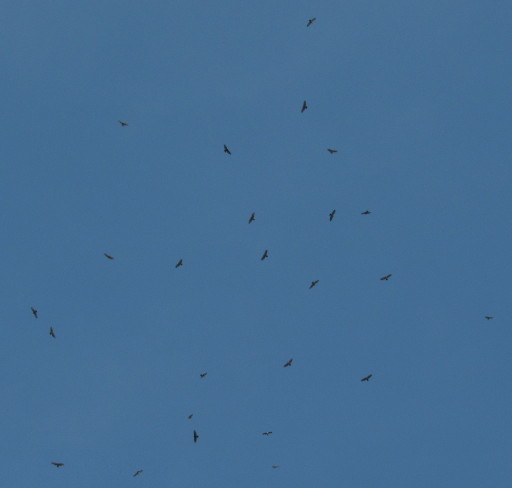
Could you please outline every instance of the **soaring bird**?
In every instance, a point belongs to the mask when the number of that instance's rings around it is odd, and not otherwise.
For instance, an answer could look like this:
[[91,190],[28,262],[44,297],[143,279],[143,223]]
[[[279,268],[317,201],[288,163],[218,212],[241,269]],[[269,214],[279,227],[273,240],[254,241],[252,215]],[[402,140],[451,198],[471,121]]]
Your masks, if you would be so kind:
[[302,113],[308,108],[306,100],[305,102],[304,100],[303,105],[301,110],[301,114]]
[[114,257],[106,253],[104,253],[104,256],[109,259],[112,260],[114,259]]
[[127,123],[120,120],[118,120],[118,121],[122,127],[127,126],[129,125]]
[[193,416],[193,414],[189,414],[191,415],[188,415],[188,419],[191,419]]
[[320,280],[314,280],[316,281],[312,281],[310,286],[309,289],[314,288],[312,287],[316,286],[319,281]]
[[200,374],[200,378],[204,378],[207,374],[207,372],[202,373]]
[[224,152],[230,155],[231,155],[231,153],[227,146],[224,144]]
[[266,259],[267,257],[268,259],[268,250],[265,250],[264,253],[261,258],[262,261]]
[[387,281],[392,275],[393,274],[388,274],[388,275],[381,277],[380,280],[385,280]]
[[253,212],[250,217],[249,221],[248,222],[249,224],[255,220],[255,212]]
[[369,374],[369,375],[361,379],[362,383],[364,381],[367,381],[368,382],[372,376],[372,374]]
[[272,434],[272,431],[266,431],[268,432],[263,432],[262,435],[268,436]]
[[174,266],[177,268],[183,265],[183,259],[180,259],[176,265]]
[[368,210],[366,211],[365,211],[361,213],[363,215],[367,215],[372,213]]
[[193,436],[194,442],[197,442],[197,440],[199,437],[199,436],[196,431],[195,429],[193,432]]
[[50,327],[50,331],[49,334],[54,338],[56,338],[54,331],[52,327]]
[[486,319],[489,320],[493,319],[495,317],[491,316],[485,316]]
[[334,153],[338,152],[338,151],[334,149],[329,149],[329,148],[327,149],[330,154],[334,154]]
[[309,27],[316,19],[316,17],[313,18],[308,20],[307,27]]
[[282,366],[284,367],[290,367],[292,363],[293,359],[292,357],[290,360],[289,358],[289,361]]
[[279,468],[281,466],[277,465],[272,465],[272,468],[275,469]]
[[36,319],[38,318],[38,313],[37,309],[36,309],[33,307],[31,307],[31,310],[33,314]]
[[58,468],[64,465],[63,463],[56,462],[52,462],[50,463]]
[[139,475],[144,471],[142,470],[137,470],[133,475],[133,477],[135,477]]
[[329,215],[329,220],[332,221],[336,212],[335,208]]

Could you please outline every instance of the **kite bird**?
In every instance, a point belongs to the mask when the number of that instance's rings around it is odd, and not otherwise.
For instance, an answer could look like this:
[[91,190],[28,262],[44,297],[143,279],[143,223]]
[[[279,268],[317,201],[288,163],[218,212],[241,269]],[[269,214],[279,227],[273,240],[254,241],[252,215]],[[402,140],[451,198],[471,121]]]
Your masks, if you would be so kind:
[[305,102],[304,100],[303,105],[301,110],[301,114],[302,113],[308,108],[306,100]]
[[31,310],[33,314],[36,319],[38,318],[38,313],[37,309],[36,309],[33,307],[31,307]]
[[277,465],[272,465],[272,468],[275,469],[279,468],[281,466]]
[[114,257],[106,253],[104,253],[104,256],[109,259],[112,260],[114,259]]
[[485,316],[485,319],[490,320],[494,318],[493,316]]
[[371,213],[368,209],[367,211],[360,213],[363,215],[367,215],[371,214]]
[[196,431],[195,429],[193,432],[193,435],[194,443],[198,441],[196,440],[200,437],[199,436]]
[[207,372],[202,373],[200,374],[200,378],[204,378],[207,374]]
[[193,416],[193,414],[189,414],[191,415],[188,415],[188,419],[191,419]]
[[329,215],[329,220],[332,221],[336,212],[335,208]]
[[264,253],[261,258],[262,261],[266,259],[267,257],[268,259],[268,250],[265,250]]
[[128,123],[124,122],[120,120],[118,120],[118,121],[122,128],[123,127],[128,126]]
[[49,331],[50,336],[53,336],[51,337],[56,338],[56,336],[52,327],[50,327],[50,333]]
[[309,27],[316,19],[316,17],[313,18],[308,20],[307,27]]
[[228,154],[229,155],[231,155],[231,153],[227,146],[224,144],[224,152]]
[[381,277],[380,280],[387,280],[385,281],[389,280],[389,279],[392,275],[393,274],[388,274],[388,275]]
[[56,462],[52,462],[50,463],[58,468],[64,465],[63,463]]
[[292,363],[293,359],[292,357],[288,362],[283,365],[283,367],[290,367]]
[[268,436],[272,434],[272,431],[267,431],[269,432],[263,432],[262,435]]
[[369,375],[361,379],[361,382],[367,381],[368,382],[372,376],[372,374],[369,374]]
[[255,220],[255,212],[253,212],[250,217],[249,221],[248,222],[249,224]]
[[178,260],[180,261],[174,266],[177,268],[183,265],[183,259]]
[[139,475],[144,471],[142,470],[138,470],[134,473],[136,474],[133,474],[133,477],[135,477]]
[[334,149],[329,149],[328,147],[327,151],[331,154],[337,153],[338,151]]
[[316,286],[319,281],[320,280],[314,280],[316,281],[312,281],[310,286],[309,289],[314,288],[312,287]]

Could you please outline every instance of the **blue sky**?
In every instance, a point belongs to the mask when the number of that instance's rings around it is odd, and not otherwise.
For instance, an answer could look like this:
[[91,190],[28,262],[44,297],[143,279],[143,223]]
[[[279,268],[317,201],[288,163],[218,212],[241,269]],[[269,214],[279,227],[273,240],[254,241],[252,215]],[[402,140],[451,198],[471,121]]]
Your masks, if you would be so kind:
[[[420,1],[142,2],[54,2],[47,4],[31,1],[9,2],[3,9],[1,90],[3,94],[0,195],[2,223],[1,321],[3,325],[2,366],[1,468],[5,486],[20,488],[83,488],[93,486],[292,487],[509,487],[511,474],[510,283],[511,37],[512,4],[505,2]],[[305,99],[310,108],[299,113]]]

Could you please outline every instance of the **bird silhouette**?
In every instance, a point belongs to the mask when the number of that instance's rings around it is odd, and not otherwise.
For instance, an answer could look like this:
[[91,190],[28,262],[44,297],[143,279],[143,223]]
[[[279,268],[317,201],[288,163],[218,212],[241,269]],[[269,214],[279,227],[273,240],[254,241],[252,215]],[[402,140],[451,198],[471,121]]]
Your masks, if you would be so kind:
[[49,334],[54,338],[56,338],[56,336],[52,327],[50,327],[50,331]]
[[372,376],[372,374],[369,374],[369,375],[361,379],[361,382],[366,381],[368,382]]
[[255,220],[255,213],[253,212],[250,217],[249,221],[248,222],[249,224]]
[[363,215],[367,215],[372,213],[368,210],[366,211],[365,211],[361,213]]
[[207,374],[207,372],[202,373],[200,374],[200,378],[204,378]]
[[328,147],[327,151],[332,154],[337,153],[338,151],[334,149],[329,149]]
[[231,155],[231,153],[227,146],[224,144],[224,152],[230,155]]
[[308,20],[307,27],[309,27],[316,19],[316,17],[313,18]]
[[127,126],[129,125],[127,123],[120,120],[118,120],[118,121],[122,127]]
[[308,108],[306,100],[305,102],[304,100],[303,105],[301,110],[301,114],[302,113]]
[[494,318],[493,316],[485,316],[485,319],[490,320]]
[[135,477],[139,475],[144,471],[142,470],[137,470],[133,475],[133,477]]
[[106,253],[104,253],[104,256],[109,259],[112,260],[114,259],[114,257]]
[[199,436],[196,431],[195,429],[193,432],[193,436],[194,442],[197,442],[197,440],[199,437]]
[[388,275],[381,277],[380,280],[387,280],[385,281],[389,280],[389,279],[392,275],[393,274],[388,274]]
[[267,257],[268,259],[268,250],[265,250],[264,253],[261,258],[262,261],[266,259]]
[[320,280],[314,280],[316,281],[312,281],[310,287],[309,285],[309,289],[310,289],[317,285],[319,281]]
[[272,465],[272,468],[275,469],[279,468],[281,466],[277,465]]
[[31,307],[31,310],[33,314],[36,319],[38,318],[38,311],[33,307]]
[[290,360],[284,364],[283,367],[290,367],[293,361],[293,358],[290,358],[292,359],[288,359]]
[[174,266],[177,268],[183,265],[183,259],[180,259],[176,265]]
[[188,415],[188,419],[191,419],[193,416],[193,414],[189,414],[191,415]]
[[263,432],[262,435],[268,436],[272,434],[272,431],[266,431],[268,432]]
[[336,212],[335,208],[329,215],[329,220],[332,221]]
[[50,463],[58,468],[64,465],[63,463],[56,462],[52,462]]

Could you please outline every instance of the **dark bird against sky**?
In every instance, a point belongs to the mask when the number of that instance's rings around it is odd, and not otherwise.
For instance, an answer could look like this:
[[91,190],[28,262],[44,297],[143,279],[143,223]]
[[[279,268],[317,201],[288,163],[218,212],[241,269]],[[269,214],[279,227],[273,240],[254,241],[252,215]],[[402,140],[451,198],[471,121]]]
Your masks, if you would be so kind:
[[272,468],[275,469],[279,468],[281,466],[277,465],[272,465]]
[[393,274],[388,274],[388,275],[381,277],[380,280],[387,280],[385,281],[389,280],[389,279],[392,275]]
[[317,285],[319,281],[320,280],[314,280],[316,281],[312,281],[310,287],[309,285],[309,289],[310,289]]
[[183,265],[183,259],[180,259],[176,265],[174,266],[177,268]]
[[119,123],[122,127],[127,126],[129,125],[127,123],[120,120],[118,120]]
[[368,382],[372,376],[372,374],[369,374],[369,375],[361,379],[361,382],[367,381]]
[[33,307],[31,307],[31,310],[33,314],[36,319],[38,318],[38,311]]
[[248,222],[249,224],[255,220],[255,212],[253,212],[250,217],[249,221]]
[[104,256],[109,259],[112,260],[114,259],[114,257],[106,253],[104,253]]
[[268,436],[272,434],[272,431],[266,431],[268,432],[263,432],[262,435]]
[[362,212],[362,215],[367,215],[371,213],[368,209],[367,211]]
[[305,102],[304,100],[303,105],[301,110],[301,114],[302,113],[308,108],[306,100]]
[[336,212],[335,208],[329,215],[329,220],[332,221]]
[[54,331],[52,327],[50,327],[50,331],[49,334],[54,338],[56,338]]
[[194,442],[197,442],[197,440],[199,437],[199,436],[196,431],[195,429],[193,432],[193,438]]
[[293,359],[292,357],[290,360],[289,358],[289,361],[284,364],[283,367],[290,367],[292,365]]
[[262,261],[266,259],[267,257],[268,259],[268,250],[265,250],[261,258]]
[[493,319],[495,317],[491,316],[485,316],[486,319],[489,320]]
[[231,155],[231,153],[227,146],[224,144],[224,152],[230,155]]
[[142,470],[137,470],[133,475],[133,477],[135,477],[139,475],[144,471]]
[[316,19],[316,17],[313,18],[308,20],[307,27],[309,27]]
[[333,154],[338,152],[338,151],[334,149],[329,149],[329,148],[327,149],[329,153]]
[[206,377],[207,373],[208,372],[205,372],[200,374],[200,378],[202,378]]
[[50,463],[58,468],[63,466],[65,464],[57,462],[56,462],[52,462]]
[[188,415],[188,419],[191,419],[193,416],[193,414],[189,414],[191,415]]

